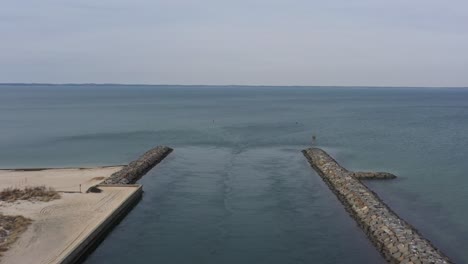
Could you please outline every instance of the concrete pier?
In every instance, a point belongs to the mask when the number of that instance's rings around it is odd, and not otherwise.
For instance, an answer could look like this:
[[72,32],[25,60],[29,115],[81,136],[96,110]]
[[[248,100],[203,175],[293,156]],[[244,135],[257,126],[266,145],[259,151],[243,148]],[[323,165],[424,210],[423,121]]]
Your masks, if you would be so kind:
[[[350,172],[341,166],[331,157],[324,151],[318,148],[312,148],[302,151],[305,157],[333,192],[334,192],[350,214],[356,221],[385,259],[390,263],[452,263],[449,259],[426,239],[414,228],[402,219],[387,206],[379,197],[360,182],[359,178],[365,178],[367,177],[359,177],[359,173]],[[366,178],[375,178],[376,174],[360,174],[371,176]],[[389,173],[386,177],[392,178]]]
[[142,185],[136,184],[135,183],[150,170],[164,159],[168,155],[173,151],[173,149],[165,146],[158,146],[146,152],[136,160],[131,162],[120,170],[114,173],[100,184],[93,186],[88,189],[88,192],[101,192],[103,189],[111,187],[136,187],[137,191],[127,199],[98,226],[93,231],[90,235],[89,235],[62,260],[61,263],[69,264],[80,263],[100,242],[113,227],[120,220],[137,204],[143,193]]
[[[0,170],[1,184],[2,190],[11,186],[23,187],[31,184],[39,186],[43,185],[61,191],[61,198],[45,203],[34,203],[23,201],[16,201],[14,205],[5,206],[2,202],[2,214],[9,215],[22,215],[32,220],[30,225],[6,251],[2,253],[0,263],[60,263],[69,264],[80,263],[102,240],[112,229],[138,202],[142,196],[143,192],[142,186],[134,183],[166,157],[173,150],[167,147],[159,146],[150,150],[137,159],[126,166],[117,166],[90,168],[64,168],[48,169],[42,168],[7,170]],[[89,191],[82,194],[82,188]]]
[[125,217],[129,211],[131,211],[141,198],[143,192],[142,185],[137,184],[115,185],[108,184],[106,185],[98,185],[97,187],[105,191],[108,188],[133,188],[134,190],[114,209],[94,227],[86,233],[84,233],[82,237],[76,241],[62,254],[62,259],[59,258],[50,263],[72,264],[81,263],[86,258],[88,254],[94,250],[117,223]]

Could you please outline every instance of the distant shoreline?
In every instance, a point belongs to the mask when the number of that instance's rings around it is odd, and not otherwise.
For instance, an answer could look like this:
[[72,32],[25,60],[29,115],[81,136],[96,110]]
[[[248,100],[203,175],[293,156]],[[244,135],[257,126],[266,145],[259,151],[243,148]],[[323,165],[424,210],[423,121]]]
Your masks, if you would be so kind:
[[156,87],[263,87],[276,88],[285,87],[308,88],[383,88],[400,89],[405,88],[428,89],[468,89],[468,86],[401,86],[369,85],[300,85],[271,85],[249,84],[242,85],[232,84],[153,84],[111,83],[0,83],[0,86],[133,86]]

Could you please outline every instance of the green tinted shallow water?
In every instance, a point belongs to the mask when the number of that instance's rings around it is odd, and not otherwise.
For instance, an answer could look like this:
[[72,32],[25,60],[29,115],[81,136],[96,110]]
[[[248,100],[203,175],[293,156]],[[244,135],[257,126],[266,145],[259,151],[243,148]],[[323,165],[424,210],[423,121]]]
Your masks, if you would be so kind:
[[400,176],[399,180],[368,183],[395,210],[456,261],[468,263],[468,254],[465,246],[468,242],[468,213],[465,209],[468,198],[468,180],[465,176],[468,169],[468,89],[460,89],[247,87],[46,86],[0,86],[0,168],[108,165],[126,163],[154,145],[164,144],[175,148],[175,152],[143,178],[145,193],[143,199],[88,259],[87,263],[143,263],[152,260],[168,263],[237,263],[241,262],[274,263],[374,263],[383,261],[333,195],[308,165],[299,151],[309,145],[313,134],[317,136],[317,144],[325,148],[349,169],[390,171]]

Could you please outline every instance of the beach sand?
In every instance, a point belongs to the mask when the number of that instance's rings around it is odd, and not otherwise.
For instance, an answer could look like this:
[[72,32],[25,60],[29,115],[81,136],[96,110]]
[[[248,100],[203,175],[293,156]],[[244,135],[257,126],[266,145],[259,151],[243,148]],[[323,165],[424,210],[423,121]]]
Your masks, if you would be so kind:
[[[122,167],[105,167],[103,168],[77,169],[53,169],[30,171],[0,170],[0,189],[8,187],[19,187],[43,185],[54,188],[58,191],[67,191],[67,193],[61,193],[61,199],[45,202],[16,201],[12,203],[0,202],[0,211],[6,215],[21,215],[34,221],[12,246],[0,259],[0,263],[58,263],[85,238],[137,190],[134,186],[127,186],[118,187],[112,186],[100,187],[102,193],[84,193],[89,187],[98,183]],[[81,183],[83,193],[77,192]]]
[[115,172],[120,170],[124,166],[114,166],[112,167],[78,168],[37,169],[31,169],[23,170],[19,169],[11,170],[0,170],[0,191],[7,187],[20,188],[28,186],[39,186],[44,185],[47,187],[51,187],[58,191],[79,192],[79,186],[81,183],[82,192],[85,192],[88,188],[101,182]]

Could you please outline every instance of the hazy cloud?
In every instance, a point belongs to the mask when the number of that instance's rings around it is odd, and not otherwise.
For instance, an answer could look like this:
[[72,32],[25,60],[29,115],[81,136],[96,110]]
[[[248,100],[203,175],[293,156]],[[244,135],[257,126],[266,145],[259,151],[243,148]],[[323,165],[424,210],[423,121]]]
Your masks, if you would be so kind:
[[80,0],[4,1],[0,10],[0,82],[101,82],[193,84],[265,84],[288,85],[394,85],[427,86],[468,86],[468,5],[467,1],[403,0],[359,0],[355,1],[337,0],[323,1],[283,0],[243,0],[233,1],[211,0],[200,1],[190,0],[106,0],[102,1]]

